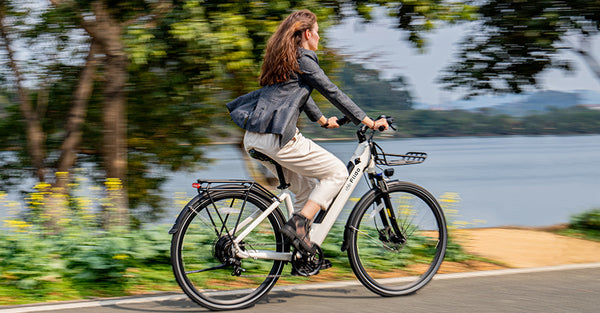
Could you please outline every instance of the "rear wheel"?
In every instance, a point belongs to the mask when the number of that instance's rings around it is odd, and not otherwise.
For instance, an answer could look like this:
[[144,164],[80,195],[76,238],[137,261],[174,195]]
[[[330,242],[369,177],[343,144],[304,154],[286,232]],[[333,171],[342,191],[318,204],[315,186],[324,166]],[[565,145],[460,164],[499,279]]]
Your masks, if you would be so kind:
[[[254,193],[241,190],[228,190],[219,192],[211,192],[210,197],[206,196],[192,200],[181,214],[179,230],[173,235],[171,250],[172,265],[175,277],[182,290],[194,301],[203,306],[213,310],[222,310],[239,309],[253,305],[271,289],[276,282],[285,264],[281,261],[247,258],[240,259],[235,255],[233,243],[236,234],[241,232],[244,221],[252,220],[268,207],[270,203],[263,197]],[[275,210],[254,229],[239,245],[242,250],[262,250],[268,252],[285,252],[284,239],[280,231],[284,223],[283,217],[279,211]]]
[[413,293],[428,283],[436,273],[443,260],[447,243],[447,234],[446,225],[442,210],[433,196],[421,187],[410,183],[393,181],[388,183],[388,193],[373,191],[365,195],[357,205],[349,219],[348,229],[346,233],[348,246],[348,256],[354,273],[365,287],[382,296],[397,296]]

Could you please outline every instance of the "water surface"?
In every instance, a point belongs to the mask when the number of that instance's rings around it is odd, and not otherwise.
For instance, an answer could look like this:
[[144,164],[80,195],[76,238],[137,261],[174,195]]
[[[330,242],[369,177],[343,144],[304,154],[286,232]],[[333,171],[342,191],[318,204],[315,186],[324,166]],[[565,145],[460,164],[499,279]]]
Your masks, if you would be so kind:
[[[450,218],[455,222],[476,222],[468,227],[485,227],[510,225],[521,226],[544,226],[568,222],[571,215],[596,207],[600,207],[600,135],[583,136],[524,136],[490,137],[426,138],[383,140],[377,141],[387,153],[401,153],[412,151],[428,152],[428,158],[423,164],[395,167],[395,179],[416,183],[428,189],[438,198],[449,194],[459,194],[458,215]],[[195,194],[190,184],[198,178],[249,178],[237,147],[232,145],[211,146],[208,156],[216,161],[205,169],[194,173],[174,173],[166,186],[166,193],[187,192],[186,198]],[[346,163],[357,145],[354,141],[319,142]],[[171,220],[181,208],[169,208],[169,216],[164,221]],[[356,189],[353,196],[358,197],[367,190],[364,184]]]

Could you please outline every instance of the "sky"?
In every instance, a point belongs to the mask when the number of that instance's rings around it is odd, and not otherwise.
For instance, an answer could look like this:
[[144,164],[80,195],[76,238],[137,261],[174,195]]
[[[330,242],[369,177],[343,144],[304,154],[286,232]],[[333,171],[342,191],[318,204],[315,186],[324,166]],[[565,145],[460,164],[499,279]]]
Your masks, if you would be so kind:
[[[415,102],[435,106],[459,99],[463,96],[457,92],[442,90],[440,85],[435,82],[441,70],[450,63],[466,28],[462,25],[449,26],[435,30],[432,34],[427,36],[429,42],[425,53],[420,53],[403,39],[407,34],[392,27],[393,19],[380,12],[370,24],[362,24],[359,18],[349,17],[343,20],[341,24],[328,28],[324,36],[327,41],[327,46],[337,50],[342,54],[347,56],[347,60],[366,64],[368,68],[380,70],[384,79],[399,75],[405,76],[410,86]],[[562,91],[589,90],[600,92],[600,82],[586,66],[581,63],[578,56],[571,52],[565,52],[567,57],[575,62],[577,70],[575,74],[567,74],[558,70],[550,70],[542,75],[543,89]],[[600,36],[596,36],[591,51],[600,51]]]

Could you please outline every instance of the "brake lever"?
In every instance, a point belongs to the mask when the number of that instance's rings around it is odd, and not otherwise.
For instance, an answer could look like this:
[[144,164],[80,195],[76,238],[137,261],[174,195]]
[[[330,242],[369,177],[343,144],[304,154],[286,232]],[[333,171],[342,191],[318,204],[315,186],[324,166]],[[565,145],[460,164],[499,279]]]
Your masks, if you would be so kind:
[[[394,121],[393,117],[389,117],[385,115],[382,115],[378,117],[378,119],[385,118],[387,123],[389,124],[387,125],[395,131],[397,130],[395,126],[393,125],[393,121]],[[377,129],[381,132],[383,132],[385,129],[385,127],[383,126],[381,126]]]

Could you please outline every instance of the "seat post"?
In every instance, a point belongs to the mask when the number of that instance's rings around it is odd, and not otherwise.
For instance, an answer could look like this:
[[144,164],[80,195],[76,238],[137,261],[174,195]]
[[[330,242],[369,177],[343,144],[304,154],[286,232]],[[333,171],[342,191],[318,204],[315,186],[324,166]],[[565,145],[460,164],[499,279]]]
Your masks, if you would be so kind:
[[281,165],[276,162],[272,161],[276,168],[280,184],[279,185],[277,188],[282,190],[287,189],[290,185],[290,184],[286,182]]

